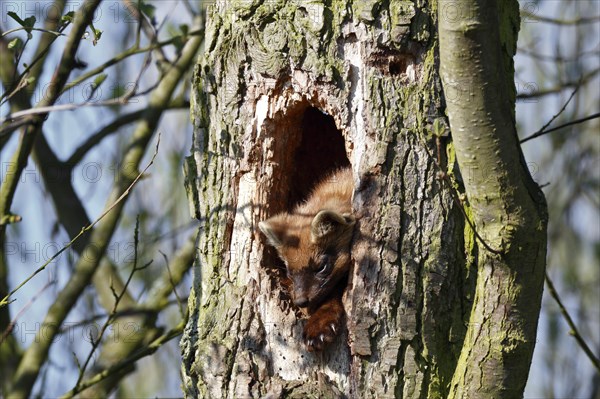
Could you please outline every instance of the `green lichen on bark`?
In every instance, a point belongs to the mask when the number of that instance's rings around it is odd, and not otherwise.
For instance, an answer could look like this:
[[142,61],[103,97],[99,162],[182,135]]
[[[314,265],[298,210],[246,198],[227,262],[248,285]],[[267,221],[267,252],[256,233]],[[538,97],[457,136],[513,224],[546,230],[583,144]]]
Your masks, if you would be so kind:
[[[436,165],[436,137],[430,133],[436,120],[445,118],[439,75],[435,26],[436,2],[387,1],[354,2],[336,1],[253,1],[227,4],[218,1],[209,17],[206,47],[208,51],[197,67],[193,106],[195,133],[192,163],[197,172],[188,174],[191,196],[201,223],[194,291],[190,298],[190,319],[184,339],[184,387],[188,397],[259,397],[270,394],[280,397],[315,394],[314,380],[326,381],[343,394],[369,398],[407,397],[436,398],[448,397],[461,349],[473,342],[465,336],[471,317],[477,267],[477,244],[452,193],[463,189],[454,175],[455,148],[449,137],[441,137],[443,165]],[[287,115],[310,105],[332,114],[352,153],[348,156],[361,183],[353,202],[361,217],[356,236],[352,288],[347,297],[350,351],[348,371],[332,371],[335,361],[320,364],[312,354],[305,354],[305,374],[297,379],[281,377],[286,373],[273,368],[278,353],[270,352],[270,347],[285,348],[281,338],[269,336],[268,311],[257,307],[257,303],[285,307],[285,301],[268,295],[280,292],[263,270],[266,265],[251,263],[251,255],[263,261],[264,247],[252,230],[258,218],[267,216],[276,206],[268,203],[244,203],[240,198],[273,201],[287,193],[276,191],[286,175],[270,180],[261,174],[278,172],[295,154],[286,147],[298,141]],[[243,266],[232,265],[232,242],[244,235],[251,247],[241,258]],[[281,321],[281,331],[295,331],[294,315]],[[444,166],[455,185],[449,189],[438,175]],[[244,172],[254,176],[258,190],[242,181]],[[268,122],[257,123],[259,103]],[[240,215],[248,218],[247,224],[237,225]],[[250,326],[257,326],[258,336],[252,336]],[[465,214],[474,215],[468,202]],[[257,190],[245,198],[244,190]],[[519,337],[507,337],[516,344]]]

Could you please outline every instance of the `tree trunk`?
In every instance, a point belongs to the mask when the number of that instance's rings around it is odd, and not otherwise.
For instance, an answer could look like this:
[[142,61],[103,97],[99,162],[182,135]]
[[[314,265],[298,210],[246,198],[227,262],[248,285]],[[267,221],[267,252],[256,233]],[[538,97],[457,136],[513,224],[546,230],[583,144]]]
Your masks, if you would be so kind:
[[519,24],[518,3],[514,1],[496,3],[483,0],[439,0],[439,18],[441,73],[454,145],[462,174],[472,217],[485,248],[478,252],[478,274],[475,300],[470,317],[467,335],[451,386],[451,398],[515,398],[523,395],[535,343],[545,271],[547,216],[545,199],[540,189],[531,177],[519,146],[514,114],[515,90],[511,81],[514,75],[512,58],[516,50],[516,38]]
[[[197,67],[191,115],[195,128],[193,152],[186,165],[188,189],[192,211],[200,221],[194,284],[189,299],[190,317],[182,340],[184,388],[187,397],[220,398],[296,397],[301,398],[444,398],[474,381],[465,377],[481,364],[467,362],[471,348],[494,339],[495,329],[478,330],[469,338],[473,323],[485,323],[486,308],[475,314],[474,300],[488,290],[493,298],[495,289],[477,277],[489,266],[488,254],[471,226],[479,226],[478,214],[456,190],[464,190],[456,158],[461,159],[449,135],[439,69],[436,2],[419,1],[307,2],[222,1],[209,9],[204,56]],[[308,353],[302,342],[302,318],[279,281],[283,265],[258,231],[258,223],[306,198],[312,186],[331,170],[351,164],[355,180],[353,206],[357,219],[352,249],[353,265],[344,302],[347,315],[347,331],[324,353]],[[512,313],[530,321],[534,334],[542,288],[533,282],[534,311],[504,295],[496,295]],[[505,354],[519,361],[530,360],[534,346],[515,337],[507,344],[523,349],[518,353],[512,349]],[[522,391],[525,375],[506,374]],[[545,236],[535,235],[541,247],[545,251]],[[474,222],[465,222],[465,215],[473,215]],[[514,280],[502,287],[509,291]],[[500,369],[514,363],[497,364]],[[512,85],[509,75],[503,84]]]

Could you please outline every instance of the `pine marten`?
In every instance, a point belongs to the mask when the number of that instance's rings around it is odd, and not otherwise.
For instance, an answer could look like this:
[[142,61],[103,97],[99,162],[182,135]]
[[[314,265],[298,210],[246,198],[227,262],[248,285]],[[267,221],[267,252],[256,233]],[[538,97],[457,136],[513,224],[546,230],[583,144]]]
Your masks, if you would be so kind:
[[306,202],[299,205],[290,213],[282,213],[259,223],[259,227],[285,264],[288,278],[282,284],[288,286],[293,303],[297,306],[308,310],[309,318],[304,327],[303,337],[309,351],[322,351],[340,332],[345,313],[342,303],[342,296],[347,283],[347,277],[350,265],[350,247],[355,221],[351,205],[353,190],[353,180],[351,168],[345,168],[337,171],[322,181],[316,186]]

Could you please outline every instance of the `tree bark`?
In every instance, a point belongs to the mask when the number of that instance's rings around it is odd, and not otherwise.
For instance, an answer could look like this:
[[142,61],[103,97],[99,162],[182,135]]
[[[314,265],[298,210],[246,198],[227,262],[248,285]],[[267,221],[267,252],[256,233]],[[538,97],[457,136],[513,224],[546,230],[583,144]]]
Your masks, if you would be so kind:
[[543,194],[530,175],[519,146],[514,114],[515,97],[513,57],[515,53],[519,19],[518,2],[512,1],[499,3],[476,0],[451,1],[440,0],[439,13],[441,73],[452,134],[469,204],[469,210],[478,232],[489,248],[479,247],[477,287],[465,343],[453,378],[450,397],[464,398],[519,397],[523,395],[535,343],[544,279],[546,247],[547,209]]
[[[483,248],[464,215],[471,215],[479,229],[474,203],[461,204],[455,191],[463,190],[459,149],[446,133],[445,103],[438,69],[437,2],[420,1],[300,3],[250,1],[246,2],[217,2],[208,12],[205,53],[196,70],[192,114],[195,130],[192,154],[186,165],[188,193],[193,214],[200,220],[194,283],[189,299],[190,318],[182,339],[184,390],[187,397],[226,398],[290,397],[411,398],[444,398],[474,381],[465,377],[482,365],[468,362],[471,348],[478,348],[478,340],[496,341],[496,337],[468,337],[479,317],[480,296],[491,287],[486,272],[490,259],[500,258]],[[344,299],[348,329],[325,353],[308,353],[302,344],[302,320],[279,281],[282,265],[258,231],[258,223],[306,198],[312,185],[332,170],[350,163],[355,179],[353,207],[358,218],[352,247],[353,265]],[[527,305],[504,294],[495,296],[511,308],[508,318],[523,311],[520,323],[534,316],[536,310],[516,308]],[[511,338],[507,357],[531,355],[532,345]],[[515,146],[505,149],[519,160],[520,149]],[[496,334],[506,323],[480,332]],[[507,375],[520,383],[526,376]],[[497,365],[512,368],[513,360]],[[502,288],[509,293],[511,281]]]

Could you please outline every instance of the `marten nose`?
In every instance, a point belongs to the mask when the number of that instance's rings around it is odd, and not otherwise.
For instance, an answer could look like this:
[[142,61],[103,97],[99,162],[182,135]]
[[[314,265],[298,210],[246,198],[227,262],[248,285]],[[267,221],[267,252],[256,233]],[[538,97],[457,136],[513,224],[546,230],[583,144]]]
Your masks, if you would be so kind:
[[301,297],[296,297],[294,301],[294,304],[299,307],[306,307],[308,304],[308,299],[304,296],[299,296]]

